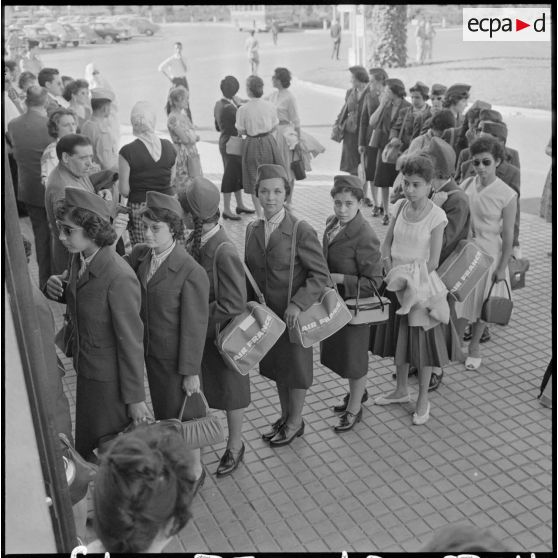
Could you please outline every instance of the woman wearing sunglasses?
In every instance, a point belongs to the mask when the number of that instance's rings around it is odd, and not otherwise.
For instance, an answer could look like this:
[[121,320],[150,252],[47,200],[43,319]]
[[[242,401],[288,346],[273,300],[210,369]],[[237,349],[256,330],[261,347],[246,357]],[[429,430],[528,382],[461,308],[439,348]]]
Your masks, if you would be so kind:
[[70,350],[77,376],[76,403],[75,448],[85,459],[96,461],[93,452],[101,437],[116,434],[125,428],[131,420],[138,423],[152,416],[145,402],[143,343],[143,327],[140,315],[141,295],[139,283],[133,271],[113,248],[117,235],[111,222],[112,212],[107,202],[97,195],[80,189],[68,187],[65,192],[65,199],[57,209],[56,214],[60,240],[71,254],[69,268],[61,275],[53,275],[47,280],[46,291],[49,298],[67,304],[67,311],[73,330]]
[[491,295],[508,297],[505,281],[509,282],[508,262],[512,252],[514,225],[517,206],[517,193],[496,176],[496,169],[503,159],[504,155],[502,146],[492,137],[480,137],[471,144],[470,149],[475,176],[467,179],[460,185],[469,197],[471,216],[471,228],[474,234],[474,242],[480,249],[495,259],[488,272],[463,303],[456,303],[455,309],[457,317],[466,319],[472,323],[472,334],[465,363],[466,370],[477,370],[481,365],[480,340],[487,324],[481,320],[482,306],[487,297],[493,281],[497,281]]

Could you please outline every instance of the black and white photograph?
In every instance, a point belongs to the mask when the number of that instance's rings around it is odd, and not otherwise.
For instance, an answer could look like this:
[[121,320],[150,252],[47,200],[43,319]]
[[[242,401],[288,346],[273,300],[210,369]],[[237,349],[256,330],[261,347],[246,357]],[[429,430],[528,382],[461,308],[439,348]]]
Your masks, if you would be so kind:
[[194,557],[291,555],[379,556],[390,554],[550,556],[556,552],[555,467],[555,241],[556,12],[552,4],[84,5],[20,5],[3,3],[3,278],[3,550],[7,555],[176,553]]

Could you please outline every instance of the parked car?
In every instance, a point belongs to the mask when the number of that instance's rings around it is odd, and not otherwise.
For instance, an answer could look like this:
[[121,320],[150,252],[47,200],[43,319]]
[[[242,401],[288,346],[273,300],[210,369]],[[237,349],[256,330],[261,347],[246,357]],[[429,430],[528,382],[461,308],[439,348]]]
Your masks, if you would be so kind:
[[95,44],[100,42],[100,37],[93,29],[90,25],[83,23],[74,23],[73,27],[77,29],[79,34],[80,42],[83,44]]
[[115,22],[111,22],[114,26],[119,32],[122,39],[125,40],[130,40],[134,34],[134,30],[128,25],[122,21],[113,21]]
[[160,30],[160,26],[152,22],[145,18],[137,17],[132,17],[128,19],[128,23],[137,28],[140,34],[151,36],[155,33]]
[[101,21],[94,21],[91,26],[94,30],[104,42],[109,44],[115,42],[120,42],[121,38],[120,30],[115,27],[112,23]]
[[23,30],[27,39],[36,40],[39,44],[39,48],[47,48],[45,47],[57,48],[61,43],[59,37],[47,30],[44,26],[38,25],[27,25],[23,27]]
[[79,46],[79,34],[77,30],[67,23],[61,23],[56,22],[52,23],[45,23],[45,28],[53,34],[58,36],[61,44],[75,47]]

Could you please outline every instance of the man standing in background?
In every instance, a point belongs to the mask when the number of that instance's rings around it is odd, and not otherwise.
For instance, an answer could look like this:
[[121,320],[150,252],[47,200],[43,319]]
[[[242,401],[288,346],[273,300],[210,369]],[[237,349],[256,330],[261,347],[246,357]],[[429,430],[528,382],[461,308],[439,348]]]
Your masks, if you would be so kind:
[[342,29],[341,26],[337,20],[334,20],[331,26],[330,31],[330,35],[333,41],[333,48],[331,58],[334,59],[339,60],[339,53],[341,38]]
[[175,53],[161,63],[158,68],[158,71],[163,73],[168,78],[172,85],[171,88],[178,85],[182,85],[189,90],[188,82],[186,77],[187,67],[182,54],[182,42],[175,42],[174,45]]

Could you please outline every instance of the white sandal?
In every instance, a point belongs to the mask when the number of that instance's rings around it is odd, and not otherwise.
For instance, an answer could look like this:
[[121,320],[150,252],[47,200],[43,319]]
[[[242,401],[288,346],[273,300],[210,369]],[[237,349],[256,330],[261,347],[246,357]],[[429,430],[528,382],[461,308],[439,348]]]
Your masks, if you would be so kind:
[[468,356],[465,362],[465,366],[466,370],[473,371],[478,370],[480,367],[482,363],[482,358],[480,357],[472,357]]

